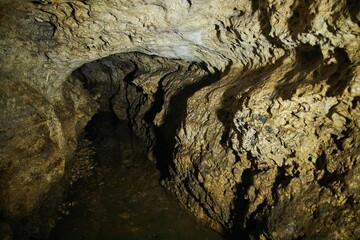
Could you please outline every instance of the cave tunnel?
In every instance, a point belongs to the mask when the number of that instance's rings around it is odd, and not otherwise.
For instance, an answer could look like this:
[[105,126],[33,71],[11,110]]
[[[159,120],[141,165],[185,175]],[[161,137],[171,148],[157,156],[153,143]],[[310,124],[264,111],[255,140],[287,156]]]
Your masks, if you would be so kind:
[[[179,206],[160,186],[160,181],[168,177],[171,164],[175,133],[178,127],[171,124],[179,124],[185,115],[187,97],[204,85],[194,86],[194,82],[187,82],[182,78],[182,74],[174,74],[182,71],[182,68],[192,65],[194,69],[206,68],[200,64],[170,60],[138,53],[114,55],[88,63],[74,71],[69,80],[82,86],[96,103],[98,108],[84,129],[75,156],[69,163],[70,167],[69,180],[70,187],[59,209],[60,216],[48,239],[224,239],[221,235],[197,221]],[[156,126],[153,121],[164,106],[165,95],[171,91],[183,93],[173,97],[168,106],[171,117],[164,115],[164,119],[178,119],[167,124]],[[145,94],[143,88],[146,83],[156,86],[153,96]],[[197,76],[197,72],[185,69],[200,82],[208,79],[208,73]],[[178,81],[177,85],[165,86],[171,81]],[[151,148],[153,159],[149,159],[147,155]],[[219,76],[213,76],[214,81],[218,80]],[[192,90],[186,89],[190,84]],[[140,80],[145,82],[136,84]]]
[[354,0],[341,1],[193,0],[77,0],[1,0],[0,5],[0,239],[246,239],[255,240],[358,239],[360,235],[360,106],[359,3]]

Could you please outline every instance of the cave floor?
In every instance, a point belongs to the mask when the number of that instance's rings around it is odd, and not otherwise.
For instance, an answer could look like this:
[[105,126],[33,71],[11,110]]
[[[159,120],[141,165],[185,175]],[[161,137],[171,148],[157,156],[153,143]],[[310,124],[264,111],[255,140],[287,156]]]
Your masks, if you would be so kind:
[[[127,153],[129,154],[120,153],[116,154],[108,149],[100,149],[101,155],[97,154],[97,161],[101,163],[94,166],[94,174],[90,177],[78,181],[74,186],[66,201],[73,206],[69,210],[69,214],[60,219],[51,233],[50,239],[74,239],[78,240],[83,239],[167,239],[207,239],[212,240],[223,239],[222,236],[199,223],[188,213],[179,207],[175,201],[159,184],[159,174],[153,163],[146,159],[145,155]],[[106,138],[107,144],[102,144],[98,137],[93,141],[100,146],[111,146],[124,145],[124,141],[131,142],[136,149],[133,139],[129,141],[128,131],[118,125],[116,129],[109,129],[109,133],[114,131],[122,133],[122,136],[114,136]],[[112,161],[102,159],[110,156],[119,158]],[[113,141],[116,144],[108,144]]]

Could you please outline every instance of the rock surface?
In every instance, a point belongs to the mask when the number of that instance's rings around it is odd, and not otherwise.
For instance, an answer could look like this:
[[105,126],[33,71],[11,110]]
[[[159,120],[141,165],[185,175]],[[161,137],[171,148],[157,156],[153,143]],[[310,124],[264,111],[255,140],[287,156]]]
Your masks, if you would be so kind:
[[[233,235],[242,234],[264,239],[294,239],[303,237],[326,239],[356,239],[360,234],[360,146],[359,3],[354,1],[245,0],[241,1],[209,0],[143,1],[87,0],[9,1],[0,1],[0,198],[1,226],[14,234],[25,236],[44,237],[53,224],[49,219],[62,195],[61,189],[80,136],[87,123],[99,108],[112,109],[120,119],[129,119],[135,132],[147,142],[150,154],[155,157],[163,176],[163,185],[178,198],[179,202],[196,216],[216,229]],[[94,82],[95,87],[85,85]]]

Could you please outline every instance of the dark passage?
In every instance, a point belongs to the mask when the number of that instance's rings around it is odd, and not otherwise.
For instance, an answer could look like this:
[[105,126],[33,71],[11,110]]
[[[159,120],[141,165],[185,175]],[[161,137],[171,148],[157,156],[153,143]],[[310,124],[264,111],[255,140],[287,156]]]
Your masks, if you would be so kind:
[[87,128],[87,139],[91,140],[95,152],[94,156],[93,175],[80,180],[75,183],[66,200],[66,206],[72,206],[67,208],[51,233],[50,239],[77,239],[162,239],[197,239],[223,239],[220,235],[196,222],[194,218],[179,207],[175,201],[171,198],[159,184],[160,175],[154,163],[146,159],[144,144],[132,134],[127,122],[118,120],[112,112],[103,112],[94,116]]
[[94,155],[94,161],[98,164],[102,165],[106,164],[115,165],[123,164],[128,162],[132,159],[144,159],[146,149],[144,144],[133,134],[126,120],[119,120],[111,110],[106,112],[101,112],[93,116],[92,120],[90,121],[85,130],[87,135],[86,138],[90,140],[96,151]]

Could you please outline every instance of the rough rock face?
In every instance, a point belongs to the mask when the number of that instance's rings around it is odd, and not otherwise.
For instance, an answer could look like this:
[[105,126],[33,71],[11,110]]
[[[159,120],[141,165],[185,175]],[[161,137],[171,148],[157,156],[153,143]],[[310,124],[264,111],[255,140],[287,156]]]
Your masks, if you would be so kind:
[[[299,50],[275,63],[256,70],[231,73],[224,79],[209,87],[198,92],[188,100],[188,113],[178,133],[177,150],[174,161],[174,177],[167,187],[175,193],[182,202],[194,210],[200,216],[211,216],[210,221],[216,219],[219,228],[233,226],[233,231],[237,231],[242,227],[259,238],[259,230],[264,231],[263,226],[267,226],[264,236],[271,236],[275,239],[289,239],[303,236],[316,237],[322,239],[355,239],[359,232],[360,223],[357,217],[359,213],[358,163],[359,159],[359,105],[356,99],[350,97],[341,81],[345,81],[350,68],[343,65],[344,56],[339,57],[336,63],[329,66],[323,63],[321,52],[316,49],[307,49],[305,53]],[[298,59],[310,54],[316,61]],[[223,81],[229,81],[229,85],[223,85]],[[199,123],[203,127],[197,132]],[[184,197],[184,192],[189,192],[188,196]]]
[[245,0],[241,1],[210,0],[143,1],[87,0],[9,1],[5,0],[0,3],[0,210],[2,221],[1,228],[19,235],[45,236],[53,223],[49,219],[63,193],[61,189],[79,138],[86,124],[99,108],[113,110],[120,119],[129,119],[135,132],[145,140],[163,175],[163,185],[178,198],[181,204],[214,228],[234,235],[241,234],[264,239],[295,239],[303,237],[326,239],[356,239],[360,234],[360,148],[359,9],[358,1]]

